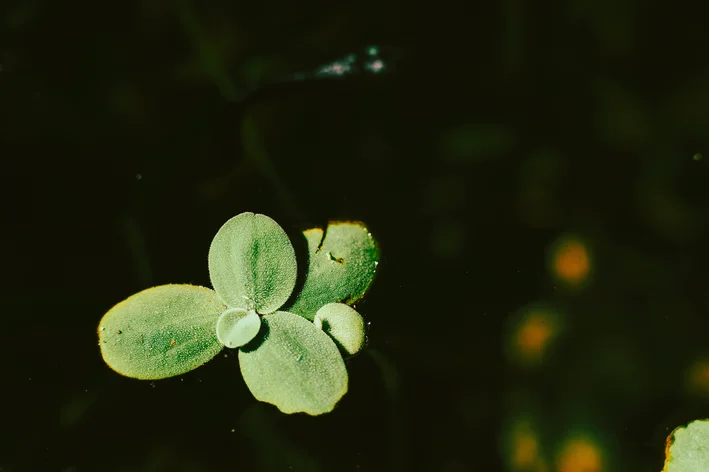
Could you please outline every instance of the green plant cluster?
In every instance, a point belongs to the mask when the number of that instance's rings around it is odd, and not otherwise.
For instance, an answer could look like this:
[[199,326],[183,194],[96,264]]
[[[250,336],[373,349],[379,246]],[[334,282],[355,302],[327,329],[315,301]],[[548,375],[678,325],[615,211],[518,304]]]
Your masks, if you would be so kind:
[[308,249],[308,264],[301,290],[294,294],[298,273],[294,248],[284,230],[268,216],[246,212],[231,218],[219,229],[210,246],[208,258],[209,273],[214,290],[192,285],[162,285],[139,292],[111,308],[103,317],[98,326],[99,344],[104,361],[116,372],[137,379],[160,379],[187,373],[215,357],[224,347],[237,349],[241,372],[246,384],[256,399],[273,404],[285,413],[303,412],[314,415],[330,412],[348,389],[348,376],[343,357],[354,355],[365,346],[365,324],[360,314],[350,306],[362,298],[373,281],[379,258],[378,246],[362,223],[343,222],[331,223],[325,230],[318,228],[304,231]]

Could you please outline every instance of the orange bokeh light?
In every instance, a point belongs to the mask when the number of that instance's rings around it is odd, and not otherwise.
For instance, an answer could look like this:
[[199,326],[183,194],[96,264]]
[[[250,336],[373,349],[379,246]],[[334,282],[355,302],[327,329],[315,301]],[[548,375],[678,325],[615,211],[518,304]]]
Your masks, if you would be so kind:
[[687,385],[689,390],[693,393],[706,396],[709,396],[709,360],[698,360],[687,370]]
[[554,329],[552,321],[548,317],[538,313],[534,313],[529,316],[520,328],[517,337],[517,344],[520,352],[523,356],[533,358],[540,358],[549,340],[554,333]]
[[603,465],[602,457],[598,447],[592,442],[586,439],[575,439],[566,443],[557,460],[557,472],[601,472]]
[[574,285],[580,284],[586,280],[590,271],[590,258],[586,246],[580,241],[576,239],[568,239],[557,246],[553,254],[553,271],[559,278],[568,283]]
[[517,322],[508,344],[509,354],[513,360],[521,364],[534,365],[542,362],[551,343],[558,335],[561,329],[558,316],[545,308],[527,308]]
[[511,470],[518,472],[547,472],[547,466],[540,454],[540,447],[538,437],[529,421],[521,420],[517,422],[512,431],[511,440]]
[[525,429],[516,433],[514,440],[514,448],[513,463],[516,468],[523,469],[532,467],[538,461],[538,443],[534,434],[530,431]]

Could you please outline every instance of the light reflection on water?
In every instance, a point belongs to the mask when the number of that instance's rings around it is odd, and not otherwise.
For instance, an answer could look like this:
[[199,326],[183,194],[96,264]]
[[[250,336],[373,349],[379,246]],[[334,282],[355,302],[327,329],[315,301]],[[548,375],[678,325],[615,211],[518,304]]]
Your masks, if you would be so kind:
[[[380,48],[377,46],[370,46],[365,49],[364,54],[357,54],[351,53],[339,59],[321,66],[315,70],[314,75],[318,77],[340,77],[353,74],[364,73],[378,74],[387,70],[387,63],[380,55]],[[301,73],[296,75],[304,80],[309,75]]]

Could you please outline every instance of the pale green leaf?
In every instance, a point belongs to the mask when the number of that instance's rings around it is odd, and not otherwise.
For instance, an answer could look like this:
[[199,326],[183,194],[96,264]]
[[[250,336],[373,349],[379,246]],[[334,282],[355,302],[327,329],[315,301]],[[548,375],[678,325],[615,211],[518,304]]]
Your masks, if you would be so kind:
[[309,259],[307,275],[302,289],[295,301],[283,310],[295,313],[313,320],[318,309],[329,303],[341,303],[352,304],[361,299],[373,281],[379,257],[377,244],[365,226],[361,223],[339,222],[329,224],[325,233],[320,229],[311,229],[304,232],[308,245]]
[[357,353],[364,347],[365,341],[365,325],[362,316],[355,310],[349,306],[339,303],[331,303],[324,306],[317,311],[314,321],[315,326],[321,329],[331,337],[340,348],[348,355],[353,355]]
[[244,345],[251,341],[258,333],[260,328],[261,322],[259,315],[253,310],[248,311],[236,308],[231,308],[224,311],[217,321],[216,332],[217,337],[222,344],[229,348],[236,348]]
[[258,346],[251,349],[240,349],[239,354],[240,368],[245,381],[255,398],[261,401],[273,404],[285,413],[305,412],[311,415],[318,415],[332,411],[335,405],[347,391],[348,379],[345,365],[336,345],[329,336],[305,319],[295,314],[280,311],[262,317],[262,326],[263,338]]
[[234,308],[254,309],[261,314],[273,312],[283,305],[289,297],[295,285],[297,274],[296,260],[293,247],[285,232],[275,221],[264,215],[246,212],[236,216],[227,221],[216,234],[211,244],[208,257],[210,278],[215,290],[227,305]]
[[104,315],[98,326],[99,344],[104,361],[115,371],[126,376],[139,379],[159,379],[179,375],[195,369],[214,357],[222,348],[215,334],[216,320],[226,307],[211,289],[190,285],[163,285],[139,292],[116,305]]
[[665,466],[662,472],[706,472],[709,468],[709,420],[695,420],[685,427],[677,428],[670,436],[667,441]]

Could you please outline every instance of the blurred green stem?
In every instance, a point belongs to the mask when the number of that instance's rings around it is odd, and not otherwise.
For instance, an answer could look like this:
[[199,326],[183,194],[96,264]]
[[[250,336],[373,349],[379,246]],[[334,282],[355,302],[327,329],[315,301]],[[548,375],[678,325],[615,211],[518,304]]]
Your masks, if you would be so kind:
[[288,211],[290,215],[298,221],[304,221],[304,217],[293,197],[288,191],[286,186],[281,180],[267,152],[261,136],[254,120],[250,115],[245,115],[242,119],[241,129],[243,146],[247,156],[262,174],[269,180],[272,187],[276,192],[281,203]]
[[382,353],[377,350],[369,347],[366,351],[378,368],[390,403],[389,409],[389,413],[390,452],[391,470],[410,470],[407,458],[409,457],[407,445],[408,441],[407,437],[408,433],[405,411],[401,394],[401,379],[399,374],[395,367]]
[[[177,13],[182,24],[198,51],[202,63],[209,76],[219,88],[222,95],[229,101],[238,102],[239,96],[237,89],[229,74],[226,66],[220,55],[202,28],[188,0],[174,0]],[[290,215],[296,219],[302,221],[303,217],[296,204],[295,200],[281,180],[275,168],[266,151],[254,120],[243,111],[241,129],[243,144],[247,157],[251,158],[257,169],[269,180],[277,195],[282,205],[288,209]]]
[[181,23],[187,32],[191,40],[195,44],[202,63],[206,71],[220,90],[221,94],[229,101],[238,101],[238,93],[235,85],[230,76],[226,67],[217,50],[203,30],[188,0],[174,0],[176,11]]
[[153,281],[153,273],[146,248],[144,235],[135,217],[129,214],[126,214],[119,218],[119,227],[121,232],[127,243],[133,263],[136,285],[139,287],[148,287],[152,285]]

